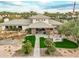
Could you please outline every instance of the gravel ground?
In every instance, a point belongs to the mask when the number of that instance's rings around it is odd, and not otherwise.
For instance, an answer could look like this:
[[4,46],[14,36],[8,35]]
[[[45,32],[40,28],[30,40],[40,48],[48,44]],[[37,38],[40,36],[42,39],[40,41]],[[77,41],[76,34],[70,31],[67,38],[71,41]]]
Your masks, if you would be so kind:
[[34,48],[31,53],[29,55],[25,54],[27,55],[24,54],[19,50],[18,49],[12,57],[33,57]]
[[44,57],[79,57],[79,48],[77,49],[67,49],[61,48],[57,48],[57,50],[53,55],[49,55],[51,56],[45,54],[45,52],[46,48],[41,48],[40,51],[41,56]]
[[54,57],[63,56],[57,51],[52,55],[48,56],[50,55],[45,54],[46,48],[41,48],[40,51],[41,57]]
[[5,40],[0,40],[0,45],[16,45],[21,44],[21,40],[13,39],[15,40],[9,39],[3,39]]
[[20,48],[21,50],[21,45],[0,45],[0,57],[12,57],[13,54],[14,56],[15,51],[19,50]]

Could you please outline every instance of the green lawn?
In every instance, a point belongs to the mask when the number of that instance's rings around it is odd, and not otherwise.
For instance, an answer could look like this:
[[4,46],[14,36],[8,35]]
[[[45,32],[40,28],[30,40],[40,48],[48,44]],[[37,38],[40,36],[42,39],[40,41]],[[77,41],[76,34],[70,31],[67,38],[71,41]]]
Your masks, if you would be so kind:
[[45,48],[46,47],[44,43],[45,39],[44,37],[40,37],[40,48]]
[[[54,42],[56,47],[59,48],[78,48],[78,45],[75,43],[69,40],[65,39],[63,39],[63,42]],[[46,47],[44,43],[45,39],[44,37],[40,37],[40,48],[45,48]]]
[[32,44],[33,48],[35,45],[35,39],[36,41],[35,35],[29,35],[31,36],[26,36],[25,39],[25,41],[29,40]]

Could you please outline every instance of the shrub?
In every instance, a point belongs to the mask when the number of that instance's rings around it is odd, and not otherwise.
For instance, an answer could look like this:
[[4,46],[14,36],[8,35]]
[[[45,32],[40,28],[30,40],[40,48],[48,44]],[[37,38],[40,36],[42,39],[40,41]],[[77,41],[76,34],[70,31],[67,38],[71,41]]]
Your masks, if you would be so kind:
[[31,43],[28,39],[24,44],[23,42],[22,48],[22,52],[25,54],[30,54],[28,53],[32,52],[32,48],[33,48]]
[[29,35],[31,36],[26,36],[24,40],[24,43],[27,42],[28,39],[32,44],[33,48],[35,45],[35,38],[36,40],[35,35]]
[[27,29],[24,31],[28,31],[29,34],[31,34],[31,28]]
[[77,40],[77,43],[79,47],[79,40]]
[[54,54],[55,50],[56,52],[55,45],[52,40],[48,39],[46,39],[45,42],[46,48],[47,46],[46,54],[50,54],[48,55]]

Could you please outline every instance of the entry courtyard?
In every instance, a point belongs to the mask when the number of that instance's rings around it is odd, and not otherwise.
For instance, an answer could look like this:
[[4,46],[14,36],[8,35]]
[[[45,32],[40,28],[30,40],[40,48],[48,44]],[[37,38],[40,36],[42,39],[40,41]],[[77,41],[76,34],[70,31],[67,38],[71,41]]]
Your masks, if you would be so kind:
[[[31,57],[29,56],[34,57],[39,57],[43,56],[41,57],[48,56],[53,56],[51,57],[56,56],[66,56],[64,57],[68,56],[66,57],[70,56],[74,57],[78,56],[77,57],[79,56],[78,45],[78,44],[68,39],[63,39],[63,41],[61,42],[54,42],[55,44],[56,52],[52,55],[47,55],[45,52],[47,48],[45,44],[45,41],[46,39],[51,40],[49,39],[48,39],[48,35],[42,34],[37,34],[33,35],[31,34],[27,34],[29,35],[24,35],[24,38],[20,40],[16,40],[17,41],[16,43],[13,39],[13,41],[11,40],[8,41],[8,39],[4,44],[0,44],[0,47],[3,49],[0,49],[1,53],[0,52],[0,57],[4,57],[2,56],[7,57],[21,57],[19,56],[26,57]],[[25,55],[22,51],[24,50],[21,51],[22,48],[23,50],[22,46],[23,48],[24,43],[26,48],[27,47],[31,49],[30,47],[29,45],[31,45],[29,44],[31,43],[32,50],[30,50],[30,53],[26,53]],[[28,43],[27,41],[31,42],[30,43]],[[15,42],[12,44],[11,42]],[[20,43],[18,45],[17,42]],[[3,43],[5,41],[4,39]],[[28,50],[29,49],[25,48],[26,49]],[[25,43],[27,43],[26,45]]]

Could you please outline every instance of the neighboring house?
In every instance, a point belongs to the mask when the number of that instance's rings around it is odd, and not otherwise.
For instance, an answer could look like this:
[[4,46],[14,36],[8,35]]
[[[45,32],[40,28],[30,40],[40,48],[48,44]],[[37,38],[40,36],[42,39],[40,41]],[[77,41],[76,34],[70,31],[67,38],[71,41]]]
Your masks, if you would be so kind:
[[2,20],[2,16],[0,14],[0,20]]
[[48,31],[52,30],[58,26],[62,25],[62,23],[51,19],[50,17],[44,15],[38,14],[40,15],[31,16],[30,18],[26,19],[15,19],[10,21],[6,18],[3,20],[6,21],[0,24],[0,25],[2,28],[2,30],[4,30],[8,29],[8,26],[16,26],[16,28],[20,28],[21,30],[25,31],[25,30],[30,28],[31,30],[32,35],[33,34],[40,33],[46,34]]

